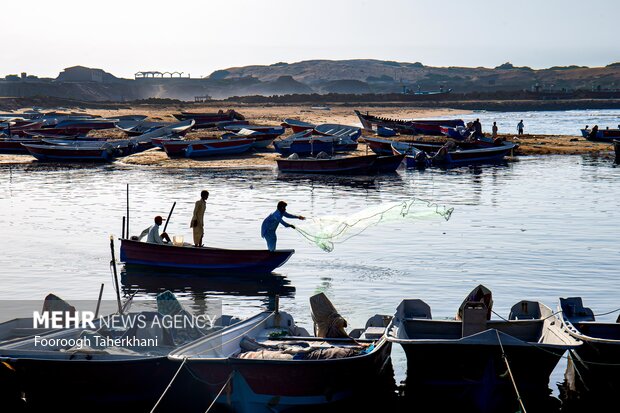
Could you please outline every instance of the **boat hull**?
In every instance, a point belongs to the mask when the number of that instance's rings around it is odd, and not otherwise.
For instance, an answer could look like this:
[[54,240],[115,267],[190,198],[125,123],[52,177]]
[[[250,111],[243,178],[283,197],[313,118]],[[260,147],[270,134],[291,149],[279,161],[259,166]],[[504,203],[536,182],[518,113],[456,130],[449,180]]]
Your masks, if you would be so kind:
[[192,269],[207,273],[225,274],[232,273],[269,273],[284,264],[293,254],[295,250],[279,250],[275,251],[259,250],[237,250],[183,246],[164,245],[141,242],[132,240],[121,239],[120,259],[128,265],[140,265],[173,269]]
[[28,405],[33,411],[48,410],[52,407],[68,412],[84,411],[84,406],[97,406],[97,409],[122,407],[124,412],[134,408],[138,411],[148,411],[153,407],[178,368],[178,363],[163,357],[147,357],[131,360],[96,360],[96,355],[92,360],[19,358],[8,362],[15,370],[16,385],[25,395]]
[[229,140],[223,139],[212,142],[204,143],[190,143],[185,150],[185,156],[189,158],[196,158],[213,156],[231,154],[239,154],[247,151],[254,146],[254,139],[231,139]]
[[[384,339],[378,343],[375,350],[367,355],[338,359],[312,360],[254,360],[231,358],[220,361],[202,361],[195,359],[189,359],[187,364],[192,373],[205,387],[206,392],[214,397],[232,373],[232,389],[230,394],[221,396],[218,400],[222,405],[230,402],[235,413],[284,411],[290,408],[308,406],[326,405],[369,395],[369,391],[377,392],[377,379],[384,375],[390,364],[391,344]],[[212,387],[206,383],[218,383]]]
[[107,148],[89,148],[69,147],[57,145],[42,145],[24,144],[23,146],[28,150],[30,154],[40,161],[63,162],[110,162],[114,160],[114,151]]

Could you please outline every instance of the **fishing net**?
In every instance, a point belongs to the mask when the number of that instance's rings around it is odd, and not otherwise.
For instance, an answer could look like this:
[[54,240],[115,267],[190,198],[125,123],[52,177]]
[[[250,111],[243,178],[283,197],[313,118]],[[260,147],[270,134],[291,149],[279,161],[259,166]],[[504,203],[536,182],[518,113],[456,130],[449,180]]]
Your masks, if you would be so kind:
[[344,216],[327,216],[310,218],[296,225],[296,230],[306,239],[320,248],[327,252],[333,251],[335,242],[343,242],[352,237],[358,235],[370,227],[380,224],[402,221],[416,221],[438,217],[442,217],[447,221],[453,212],[453,208],[447,208],[429,201],[414,198],[405,201],[386,203],[366,208],[358,212]]

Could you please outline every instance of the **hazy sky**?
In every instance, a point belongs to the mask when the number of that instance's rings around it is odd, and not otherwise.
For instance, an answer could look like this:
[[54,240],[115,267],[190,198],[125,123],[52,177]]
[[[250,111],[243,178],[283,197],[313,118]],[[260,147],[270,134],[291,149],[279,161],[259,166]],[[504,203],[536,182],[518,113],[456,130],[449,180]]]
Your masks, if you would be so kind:
[[493,67],[507,61],[519,66],[539,68],[560,65],[602,66],[620,60],[620,37],[616,22],[620,17],[620,0],[518,0],[357,0],[217,0],[151,0],[33,0],[27,1],[3,0],[0,28],[3,50],[0,60],[0,76],[25,71],[31,74],[54,77],[65,67],[80,65],[101,68],[118,76],[131,77],[139,70],[182,71],[198,78],[210,74],[213,70],[236,66],[317,59],[340,59],[369,58],[422,63],[435,66],[480,66]]

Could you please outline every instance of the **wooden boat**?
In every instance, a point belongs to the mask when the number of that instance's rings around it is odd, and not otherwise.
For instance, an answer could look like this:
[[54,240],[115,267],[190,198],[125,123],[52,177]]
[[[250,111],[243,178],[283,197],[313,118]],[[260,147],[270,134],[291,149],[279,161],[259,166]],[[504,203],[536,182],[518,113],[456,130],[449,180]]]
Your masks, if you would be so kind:
[[[386,316],[375,316],[368,321],[366,328],[352,331],[350,337],[336,338],[315,337],[296,325],[292,316],[285,312],[278,311],[261,313],[226,330],[222,330],[220,334],[195,342],[171,352],[169,358],[178,362],[185,360],[197,393],[207,396],[205,407],[212,400],[239,413],[282,412],[297,408],[320,407],[324,409],[331,404],[362,398],[370,402],[372,397],[382,398],[381,381],[389,366],[391,345],[384,337],[385,325],[390,318]],[[231,384],[227,392],[219,392],[227,383]]]
[[598,129],[596,134],[597,135],[593,136],[592,129],[581,129],[582,136],[588,140],[596,142],[601,142],[612,143],[616,139],[620,138],[620,129],[612,129],[608,128],[606,129]]
[[302,158],[294,159],[282,158],[276,160],[278,168],[281,172],[298,173],[344,174],[361,174],[371,172],[378,155],[367,155],[365,156],[337,157],[320,159],[318,158]]
[[[478,148],[476,149],[460,149],[454,145],[449,142],[435,152],[430,154],[429,156],[433,165],[444,166],[466,165],[480,163],[492,163],[501,161],[507,155],[517,147],[515,143],[505,142],[498,146]],[[414,145],[418,148],[421,146]]]
[[63,134],[86,134],[92,130],[110,129],[113,128],[116,122],[115,120],[101,119],[64,119],[57,123],[53,128],[56,132]]
[[458,140],[462,140],[466,139],[471,135],[471,131],[469,131],[466,127],[462,126],[452,127],[446,127],[442,126],[440,129],[441,133],[449,138]]
[[463,119],[441,120],[406,120],[387,118],[371,115],[367,113],[363,114],[355,109],[355,112],[362,124],[364,129],[374,131],[374,126],[380,126],[389,128],[399,133],[412,135],[421,134],[442,136],[441,127],[444,126],[450,127],[465,126]]
[[194,119],[190,119],[179,122],[154,122],[141,120],[137,121],[128,120],[115,123],[115,127],[123,131],[130,136],[138,136],[146,134],[165,127],[166,133],[174,134],[178,136],[183,136],[192,129],[195,124]]
[[313,135],[311,130],[306,130],[292,135],[284,139],[273,142],[275,150],[279,153],[286,156],[295,153],[301,156],[314,155],[323,152],[331,154],[335,151],[334,145],[339,139],[337,138],[326,136]]
[[355,142],[360,137],[362,132],[361,128],[351,126],[335,124],[323,124],[317,125],[314,129],[314,131],[321,135],[332,136],[349,139]]
[[188,120],[194,120],[195,122],[194,129],[215,127],[219,124],[217,123],[238,120],[245,120],[245,117],[239,113],[233,110],[228,110],[225,112],[221,110],[216,113],[204,113],[182,112],[179,114],[173,114],[174,117],[181,121]]
[[617,139],[613,141],[614,145],[614,147],[616,163],[620,163],[620,140],[617,140]]
[[244,273],[269,273],[284,264],[293,254],[295,250],[289,249],[273,251],[263,250],[238,250],[203,247],[195,247],[188,245],[179,246],[166,244],[164,245],[142,242],[136,240],[122,239],[120,253],[121,261],[130,265],[143,265],[153,267],[184,269],[195,269],[207,273],[231,273],[235,274]]
[[112,162],[118,154],[115,152],[114,148],[108,145],[104,145],[97,147],[85,146],[48,145],[38,144],[21,144],[27,149],[30,154],[40,161],[44,161],[57,162],[61,161],[76,162]]
[[292,129],[293,133],[297,133],[302,132],[309,130],[313,130],[316,126],[316,125],[306,122],[295,119],[286,118],[281,125]]
[[163,147],[169,157],[181,156],[193,158],[242,153],[247,151],[254,145],[254,139],[240,138],[238,139],[221,139],[199,140],[187,140],[177,141],[171,140],[162,142]]
[[29,154],[28,150],[22,145],[23,143],[30,144],[36,144],[42,141],[39,139],[35,139],[27,137],[13,136],[15,137],[8,137],[0,138],[0,154]]
[[[226,326],[239,320],[231,317],[221,317],[212,327],[206,323],[176,322],[185,318],[192,320],[193,316],[184,310],[172,313],[165,310],[171,307],[169,298],[160,308],[160,297],[172,293],[166,292],[158,295],[158,310],[135,312],[103,317],[95,321],[95,331],[84,328],[74,328],[64,329],[45,335],[48,344],[34,338],[25,339],[0,346],[0,359],[15,372],[12,382],[25,396],[30,411],[56,410],[68,412],[78,412],[89,406],[88,410],[103,411],[150,411],[180,366],[167,358],[169,352],[178,347],[222,330]],[[153,340],[144,344],[132,344],[132,341]],[[166,405],[161,411],[169,411],[176,406]],[[106,340],[120,340],[119,344],[107,343]],[[83,339],[79,345],[77,339]]]
[[392,150],[395,155],[400,155],[405,156],[405,162],[406,168],[415,168],[422,169],[427,167],[431,165],[431,161],[428,156],[424,151],[418,149],[414,146],[409,143],[405,142],[392,142]]
[[387,328],[387,337],[390,342],[400,344],[404,349],[407,359],[407,371],[406,386],[412,393],[408,396],[423,403],[429,400],[435,403],[435,409],[439,411],[455,402],[463,411],[505,411],[494,404],[498,400],[516,402],[515,385],[527,406],[529,400],[538,400],[549,396],[549,376],[566,350],[578,348],[581,343],[573,338],[560,327],[560,322],[550,309],[542,303],[531,301],[520,301],[512,307],[508,317],[497,320],[490,319],[492,300],[485,287],[479,286],[465,299],[456,319],[432,319],[430,307],[420,299],[406,299],[401,302],[391,323]]
[[265,148],[273,142],[278,137],[284,133],[285,127],[253,126],[248,127],[236,125],[237,126],[228,126],[223,128],[233,133],[223,134],[222,138],[250,138],[254,140],[253,148]]
[[583,345],[570,350],[566,377],[571,390],[591,399],[615,400],[620,389],[620,322],[603,322],[597,321],[592,310],[584,305],[581,297],[571,297],[569,298],[559,298],[559,309],[561,313],[561,321],[566,330],[574,339],[582,341]]

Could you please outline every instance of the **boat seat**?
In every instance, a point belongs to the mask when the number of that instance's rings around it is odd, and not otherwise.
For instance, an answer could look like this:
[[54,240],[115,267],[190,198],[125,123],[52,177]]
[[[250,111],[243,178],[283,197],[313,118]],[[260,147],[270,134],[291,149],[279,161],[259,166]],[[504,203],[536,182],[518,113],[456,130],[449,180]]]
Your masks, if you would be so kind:
[[488,310],[486,305],[481,302],[467,302],[463,308],[462,319],[462,337],[467,337],[481,332],[487,330],[487,318]]

